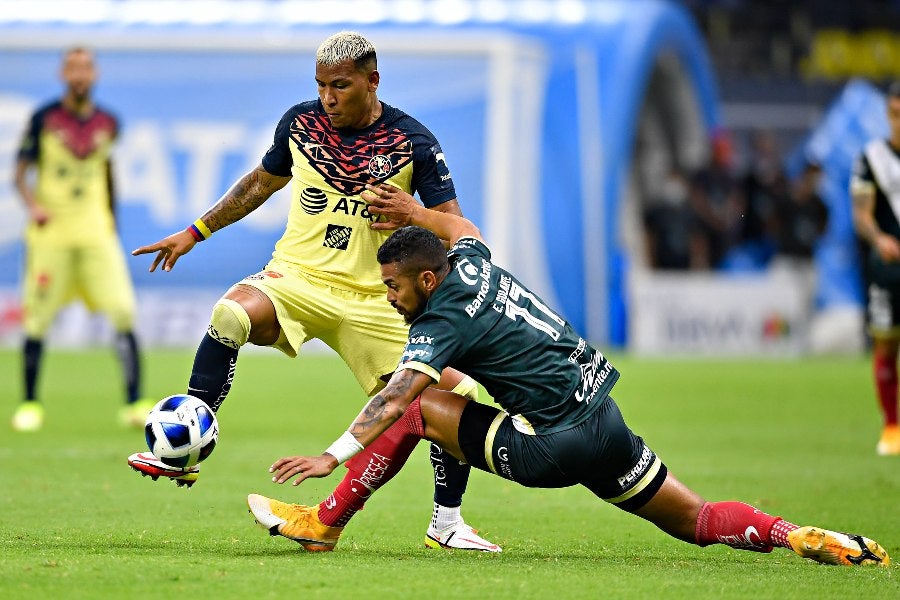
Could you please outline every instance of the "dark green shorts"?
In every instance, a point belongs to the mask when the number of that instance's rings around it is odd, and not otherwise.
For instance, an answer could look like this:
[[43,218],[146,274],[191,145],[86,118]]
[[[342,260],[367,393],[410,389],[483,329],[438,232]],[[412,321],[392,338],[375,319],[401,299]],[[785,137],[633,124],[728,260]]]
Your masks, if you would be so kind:
[[510,416],[496,408],[473,402],[468,404],[461,416],[459,442],[469,464],[529,487],[552,488],[584,485],[599,497],[628,511],[634,511],[647,503],[660,488],[667,474],[666,467],[649,447],[627,427],[615,402],[609,397],[586,421],[570,429],[546,435],[524,433],[516,429]]

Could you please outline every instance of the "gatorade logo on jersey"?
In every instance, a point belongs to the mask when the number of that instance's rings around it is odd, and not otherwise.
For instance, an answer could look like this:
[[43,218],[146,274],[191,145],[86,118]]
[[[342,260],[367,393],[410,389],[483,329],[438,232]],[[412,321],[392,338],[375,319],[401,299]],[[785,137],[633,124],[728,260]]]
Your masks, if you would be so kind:
[[352,232],[352,228],[348,226],[342,226],[329,224],[326,229],[325,238],[323,242],[323,246],[335,249],[343,250],[347,249]]
[[321,213],[327,206],[327,197],[323,191],[312,187],[308,187],[303,190],[300,195],[300,205],[304,212],[310,215],[315,215]]

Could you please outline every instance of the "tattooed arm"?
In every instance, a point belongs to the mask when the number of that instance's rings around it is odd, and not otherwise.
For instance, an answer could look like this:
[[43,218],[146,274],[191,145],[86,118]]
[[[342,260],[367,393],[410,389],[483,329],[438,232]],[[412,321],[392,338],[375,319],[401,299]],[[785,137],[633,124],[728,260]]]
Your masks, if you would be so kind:
[[[196,243],[217,231],[239,220],[260,206],[273,194],[285,186],[292,178],[272,175],[260,165],[239,179],[193,226],[169,236],[153,244],[141,247],[132,251],[132,256],[157,252],[149,270],[154,271],[159,264],[163,263],[163,270],[170,271],[180,257],[190,251]],[[204,226],[208,231],[201,231]]]
[[404,369],[394,373],[387,385],[383,390],[371,398],[348,429],[326,452],[319,456],[294,456],[282,458],[275,462],[268,470],[273,474],[273,482],[284,483],[295,476],[294,486],[309,477],[324,477],[330,474],[338,465],[357,453],[373,441],[403,415],[410,403],[433,382],[429,376],[417,371]]

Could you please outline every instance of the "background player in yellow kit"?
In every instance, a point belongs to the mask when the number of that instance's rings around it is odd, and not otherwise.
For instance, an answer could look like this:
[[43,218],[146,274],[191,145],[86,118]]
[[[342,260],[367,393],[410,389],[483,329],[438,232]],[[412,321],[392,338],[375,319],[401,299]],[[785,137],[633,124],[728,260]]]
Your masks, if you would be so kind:
[[[20,431],[34,431],[42,427],[44,411],[37,399],[37,384],[45,336],[60,309],[74,299],[82,299],[89,309],[105,314],[115,329],[115,345],[124,373],[127,403],[120,416],[124,424],[143,427],[151,402],[139,401],[140,379],[139,348],[134,334],[135,300],[132,285],[116,229],[110,152],[118,133],[118,121],[112,114],[93,103],[92,89],[97,77],[93,53],[86,48],[76,47],[65,51],[60,76],[66,87],[63,97],[41,107],[32,117],[19,149],[15,178],[16,187],[26,206],[29,220],[25,236],[26,264],[24,286],[24,369],[25,399],[13,416],[12,427]],[[37,170],[34,186],[29,175],[32,169]]]

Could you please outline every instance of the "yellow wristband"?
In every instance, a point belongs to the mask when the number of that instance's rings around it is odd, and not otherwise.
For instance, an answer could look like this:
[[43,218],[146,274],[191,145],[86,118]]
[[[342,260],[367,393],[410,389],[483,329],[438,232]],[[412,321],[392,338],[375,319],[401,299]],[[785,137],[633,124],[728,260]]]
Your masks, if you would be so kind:
[[206,240],[211,237],[212,233],[205,223],[199,217],[193,224]]

